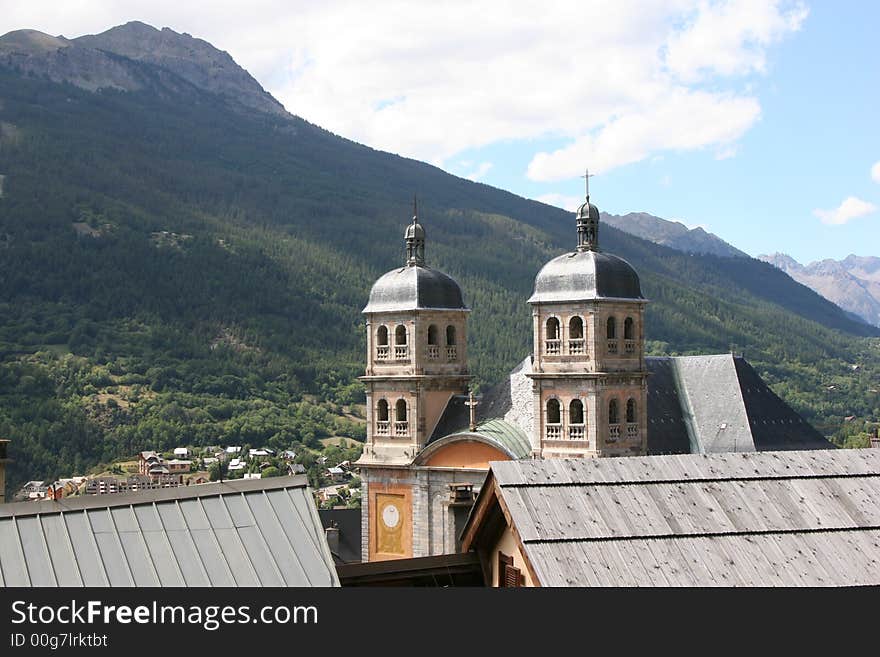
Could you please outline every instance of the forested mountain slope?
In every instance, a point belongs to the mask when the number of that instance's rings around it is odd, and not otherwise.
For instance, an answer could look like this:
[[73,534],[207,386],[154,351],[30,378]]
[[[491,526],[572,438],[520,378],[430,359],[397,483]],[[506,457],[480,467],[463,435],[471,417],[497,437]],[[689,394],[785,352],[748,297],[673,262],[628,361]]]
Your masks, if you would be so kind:
[[[434,167],[355,144],[292,116],[255,110],[195,85],[159,64],[112,55],[143,84],[136,89],[92,91],[42,77],[33,69],[0,64],[0,407],[0,435],[14,440],[10,487],[27,478],[67,474],[138,449],[235,442],[286,447],[332,434],[363,437],[363,426],[343,414],[341,405],[360,402],[364,341],[360,312],[374,278],[403,261],[403,234],[413,193],[419,194],[429,262],[459,280],[471,308],[471,367],[484,387],[498,379],[530,350],[530,312],[526,303],[535,274],[547,259],[575,245],[575,222],[569,213],[450,175]],[[768,264],[751,259],[688,255],[602,226],[601,247],[627,259],[638,269],[649,304],[647,332],[652,354],[742,351],[778,392],[827,434],[836,430],[844,416],[877,417],[878,345],[874,329],[847,317],[840,309]]]

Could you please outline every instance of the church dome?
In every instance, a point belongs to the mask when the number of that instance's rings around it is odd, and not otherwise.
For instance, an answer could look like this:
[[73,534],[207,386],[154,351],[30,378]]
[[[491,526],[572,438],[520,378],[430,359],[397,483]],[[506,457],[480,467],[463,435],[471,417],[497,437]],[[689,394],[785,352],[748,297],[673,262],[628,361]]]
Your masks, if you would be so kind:
[[417,239],[425,240],[425,233],[424,229],[422,225],[416,221],[408,225],[405,232],[405,240],[419,240]]
[[376,281],[371,290],[368,303],[362,313],[408,311],[425,309],[440,310],[466,310],[461,290],[457,282],[446,274],[425,265],[425,251],[426,233],[418,218],[417,204],[414,198],[414,209],[412,223],[407,226],[404,237],[406,246],[406,266],[387,272]]
[[638,274],[628,262],[612,254],[591,250],[584,250],[561,255],[548,262],[536,276],[533,295],[528,301],[532,303],[580,301],[598,299],[643,299]]
[[388,272],[379,278],[372,287],[367,306],[363,309],[363,313],[405,311],[424,309],[441,309],[466,310],[461,289],[456,281],[444,273],[426,266],[405,266]]
[[597,206],[587,201],[578,208],[576,215],[579,221],[583,221],[587,220],[597,222],[599,221],[599,211]]

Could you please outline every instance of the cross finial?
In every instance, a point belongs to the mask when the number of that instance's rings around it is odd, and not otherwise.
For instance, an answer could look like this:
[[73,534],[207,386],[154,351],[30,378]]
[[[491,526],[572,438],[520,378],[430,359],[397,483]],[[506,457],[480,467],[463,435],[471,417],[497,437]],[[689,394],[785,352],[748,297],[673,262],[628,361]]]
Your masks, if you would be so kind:
[[475,409],[479,402],[475,400],[472,388],[469,391],[469,398],[465,405],[469,406],[470,416],[470,431],[475,431],[477,426],[476,419]]
[[417,223],[418,221],[418,213],[417,196],[418,195],[414,194],[413,205],[413,223]]
[[596,174],[590,174],[588,168],[587,168],[584,175],[580,177],[585,178],[585,187],[586,199],[589,200],[589,178]]

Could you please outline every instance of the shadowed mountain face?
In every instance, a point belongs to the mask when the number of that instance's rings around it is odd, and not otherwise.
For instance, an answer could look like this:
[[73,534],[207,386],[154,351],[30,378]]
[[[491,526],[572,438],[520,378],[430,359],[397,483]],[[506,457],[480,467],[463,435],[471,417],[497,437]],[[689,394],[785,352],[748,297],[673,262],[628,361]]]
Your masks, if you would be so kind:
[[880,258],[850,255],[841,261],[827,259],[804,266],[786,254],[778,253],[770,255],[762,255],[758,258],[770,263],[787,273],[795,280],[812,289],[850,313],[875,326],[880,326]]
[[[196,38],[130,23],[97,36],[68,41],[21,31],[0,37],[0,433],[13,440],[16,457],[9,480],[81,472],[92,464],[143,449],[169,449],[184,435],[194,444],[266,444],[279,450],[349,430],[317,402],[352,403],[363,399],[355,377],[363,372],[364,329],[360,312],[377,277],[404,262],[403,236],[415,191],[427,237],[427,265],[447,272],[460,282],[470,314],[470,368],[483,385],[499,381],[531,348],[531,312],[526,302],[541,265],[576,246],[576,221],[570,213],[446,173],[435,167],[358,145],[288,114],[225,54]],[[648,300],[647,345],[652,355],[741,351],[775,390],[823,431],[830,434],[845,415],[870,416],[875,406],[866,388],[878,370],[876,331],[770,265],[750,259],[684,253],[602,226],[600,247],[627,260],[638,272]]]
[[642,212],[623,215],[602,214],[602,220],[612,226],[643,239],[688,253],[708,254],[724,257],[749,257],[747,253],[742,252],[713,234],[706,232],[701,226],[691,229],[679,222],[670,221]]

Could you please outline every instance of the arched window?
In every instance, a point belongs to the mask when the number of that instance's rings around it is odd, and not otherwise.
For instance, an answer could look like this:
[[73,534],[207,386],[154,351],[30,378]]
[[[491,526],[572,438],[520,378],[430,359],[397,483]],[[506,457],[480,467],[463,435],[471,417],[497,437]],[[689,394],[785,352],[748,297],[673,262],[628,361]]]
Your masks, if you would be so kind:
[[547,424],[561,424],[561,416],[559,399],[549,399],[547,403]]
[[582,425],[584,422],[584,411],[582,402],[578,399],[575,399],[570,402],[569,411],[569,422],[573,425]]
[[385,436],[389,435],[389,405],[386,399],[379,399],[377,406],[376,435],[380,435]]
[[448,346],[452,346],[456,345],[456,328],[452,325],[448,325],[446,329],[446,343]]
[[577,315],[569,319],[569,328],[568,353],[571,355],[579,355],[584,354],[584,326],[582,318]]
[[546,320],[545,331],[545,352],[549,355],[556,355],[560,354],[560,323],[557,317],[551,317]]
[[394,436],[405,436],[408,434],[407,405],[405,399],[398,399],[395,405]]
[[616,399],[611,399],[609,403],[609,411],[608,418],[609,424],[619,424],[619,412],[618,403]]
[[395,330],[395,345],[407,345],[407,333],[405,325],[398,325]]
[[606,336],[608,340],[616,339],[616,322],[615,317],[612,316],[607,319],[606,328]]
[[624,324],[624,340],[634,340],[634,323],[632,317],[626,317]]
[[388,326],[380,325],[377,331],[376,360],[385,360],[389,359],[390,353]]
[[626,423],[636,423],[636,404],[634,399],[630,398],[626,404]]
[[437,326],[432,324],[428,328],[428,343],[426,353],[428,359],[435,360],[439,358],[440,351],[439,346],[439,331]]

